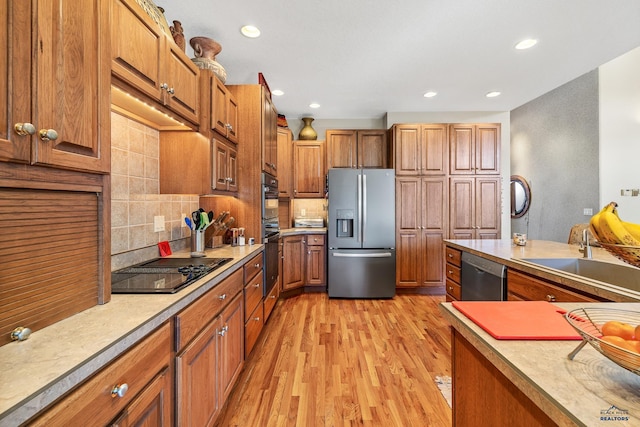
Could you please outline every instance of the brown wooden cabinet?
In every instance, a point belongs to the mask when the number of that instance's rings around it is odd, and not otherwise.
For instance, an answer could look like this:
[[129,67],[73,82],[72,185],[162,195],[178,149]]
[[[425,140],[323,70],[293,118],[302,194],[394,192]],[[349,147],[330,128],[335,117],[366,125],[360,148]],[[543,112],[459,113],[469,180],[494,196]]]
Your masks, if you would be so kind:
[[455,124],[450,126],[449,150],[450,152],[450,166],[449,173],[453,175],[495,175],[500,173],[500,124]]
[[269,94],[266,91],[262,100],[263,105],[262,112],[262,121],[264,124],[264,137],[262,143],[262,170],[274,176],[278,176],[277,163],[277,112]]
[[142,425],[169,426],[173,425],[172,413],[173,403],[171,336],[170,323],[165,323],[105,368],[64,397],[50,408],[28,423],[32,426],[73,425],[86,425],[89,419],[92,425],[111,425],[114,421],[126,421],[127,425]]
[[211,144],[211,152],[212,158],[211,163],[212,167],[211,172],[211,189],[214,190],[230,192],[238,192],[238,164],[237,159],[238,155],[235,146],[220,139],[214,137]]
[[160,26],[150,18],[135,0],[111,0],[111,69],[114,84],[129,92],[148,100],[163,111],[176,114],[196,126],[199,124],[199,69],[163,30]]
[[388,152],[387,135],[386,130],[371,129],[373,130],[326,130],[327,157],[327,168],[385,168],[389,167],[387,157]]
[[441,175],[445,175],[448,171],[447,159],[448,155],[448,124],[405,124],[393,126],[393,134],[395,150],[395,167],[397,176]]
[[277,159],[278,181],[279,198],[292,198],[292,180],[293,174],[292,170],[293,162],[293,137],[290,129],[277,127]]
[[450,194],[450,230],[449,234],[451,239],[499,239],[501,227],[501,177],[480,177],[468,176],[466,177],[452,177],[449,184]]
[[231,142],[235,143],[239,142],[238,116],[238,104],[235,97],[217,77],[211,73],[209,84],[212,98],[210,104],[212,110],[210,114],[211,119],[210,123],[210,127]]
[[293,196],[296,198],[324,198],[325,192],[326,175],[327,171],[325,164],[325,141],[294,141],[293,154],[294,163],[293,168],[294,173],[293,178]]
[[215,421],[244,363],[244,342],[243,295],[243,269],[236,271],[181,312],[175,317],[176,331],[176,414],[177,424],[183,426],[211,426]]
[[261,253],[254,257],[244,265],[244,287],[245,315],[244,319],[245,325],[245,358],[250,354],[263,328],[265,322],[264,313],[263,295],[264,289],[264,269],[263,254]]
[[306,285],[313,286],[326,286],[326,271],[327,265],[326,254],[325,235],[310,235],[312,234],[306,236],[307,255],[305,261],[306,281]]
[[196,194],[201,195],[210,194],[212,189],[212,157],[213,144],[210,139],[206,136],[196,132],[172,131],[161,131],[160,135],[159,152],[159,185],[161,194]]
[[79,9],[73,0],[25,0],[4,3],[0,8],[4,29],[0,37],[0,122],[0,160],[74,170],[108,173],[110,169],[110,80],[108,72],[109,55],[108,27],[109,23],[109,0],[99,0]]
[[445,177],[397,177],[396,185],[396,286],[403,288],[442,288],[444,283],[443,268],[443,240],[447,231],[447,181]]
[[291,235],[282,238],[283,248],[283,275],[282,290],[286,291],[302,287],[305,283],[306,278],[304,269],[306,258],[306,243],[304,235]]
[[592,302],[601,300],[594,296],[577,292],[563,287],[562,285],[545,280],[509,268],[507,275],[507,299],[511,301],[516,300],[562,302]]
[[446,278],[446,301],[456,301],[461,299],[461,251],[447,246],[445,249],[445,256],[446,262],[445,266]]

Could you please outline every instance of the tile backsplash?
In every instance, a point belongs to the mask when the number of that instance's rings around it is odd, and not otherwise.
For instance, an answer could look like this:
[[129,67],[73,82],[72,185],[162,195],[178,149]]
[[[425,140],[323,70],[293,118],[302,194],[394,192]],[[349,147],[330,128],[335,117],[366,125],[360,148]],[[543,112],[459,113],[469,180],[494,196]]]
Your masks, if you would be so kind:
[[[111,112],[111,204],[111,265],[112,271],[159,256],[157,242],[168,240],[173,250],[182,249],[189,244],[190,229],[182,226],[182,214],[189,214],[199,207],[199,195],[159,194],[159,131],[116,113]],[[165,232],[154,232],[154,216],[164,216]]]
[[314,218],[323,218],[326,224],[327,214],[327,208],[328,200],[315,198],[316,199],[293,199],[293,218],[301,217]]

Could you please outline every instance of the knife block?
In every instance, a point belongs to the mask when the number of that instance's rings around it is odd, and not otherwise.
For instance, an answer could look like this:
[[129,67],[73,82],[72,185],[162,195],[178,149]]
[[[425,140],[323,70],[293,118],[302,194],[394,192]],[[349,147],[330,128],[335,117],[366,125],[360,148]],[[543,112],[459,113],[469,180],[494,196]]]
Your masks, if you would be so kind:
[[212,236],[211,243],[211,248],[217,248],[222,246],[223,244],[223,236]]

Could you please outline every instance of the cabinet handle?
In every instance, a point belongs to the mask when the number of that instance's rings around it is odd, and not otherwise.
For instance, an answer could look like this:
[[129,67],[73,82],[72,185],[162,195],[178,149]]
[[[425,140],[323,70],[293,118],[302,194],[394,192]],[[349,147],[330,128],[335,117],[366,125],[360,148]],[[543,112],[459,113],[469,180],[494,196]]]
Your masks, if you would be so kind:
[[252,319],[255,321],[260,321],[260,317],[256,317]]
[[230,123],[226,123],[225,126],[228,130],[233,131],[233,127]]
[[220,336],[224,337],[228,331],[229,328],[228,325],[225,325],[218,333]]
[[450,253],[446,255],[450,258],[453,258],[453,255]]
[[169,86],[168,85],[167,83],[163,83],[160,85],[160,89],[165,90],[167,90]]
[[120,398],[124,397],[128,390],[128,384],[126,383],[122,383],[124,384],[119,384],[114,386],[111,391],[111,398],[120,397]]
[[448,291],[453,291],[453,287],[451,286],[450,285],[448,289],[450,290]]
[[448,270],[448,274],[452,275],[453,273],[453,271],[452,270]]
[[226,294],[222,294],[219,296],[219,300],[224,301],[226,298]]
[[32,135],[34,135],[36,130],[34,125],[30,123],[26,122],[27,123],[17,123],[14,125],[14,129],[17,134],[21,136]]
[[277,297],[274,295],[269,296],[270,299],[274,299]]
[[24,327],[16,327],[11,333],[11,337],[12,341],[23,341],[29,338],[30,335],[32,331],[28,328]]
[[40,139],[43,141],[56,140],[57,140],[58,136],[57,132],[53,129],[41,129],[39,132]]
[[173,87],[172,87],[168,89],[167,88],[167,92],[172,95],[176,92],[175,91]]
[[255,263],[257,264],[254,264],[255,269],[256,268],[260,268],[261,267],[260,263]]
[[255,288],[259,288],[260,287],[260,283],[255,283],[257,284],[253,285]]
[[554,295],[550,294],[549,294],[547,295],[546,296],[546,300],[549,302],[554,302],[556,301],[556,297]]

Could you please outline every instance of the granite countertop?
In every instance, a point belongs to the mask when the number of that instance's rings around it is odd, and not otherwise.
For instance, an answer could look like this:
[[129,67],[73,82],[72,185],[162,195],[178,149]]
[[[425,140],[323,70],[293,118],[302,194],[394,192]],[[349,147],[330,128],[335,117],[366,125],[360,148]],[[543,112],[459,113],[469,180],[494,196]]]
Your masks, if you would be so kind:
[[[496,340],[456,309],[449,303],[441,303],[440,308],[446,320],[519,389],[531,398],[533,402],[561,426],[614,426],[640,425],[640,377],[620,367],[602,355],[590,345],[585,346],[571,361],[566,357],[581,341]],[[559,307],[569,310],[585,307],[612,307],[640,311],[640,303],[554,303]],[[608,411],[614,405],[619,416],[629,416],[628,422],[601,420],[601,411]]]
[[280,232],[281,236],[284,237],[291,235],[306,234],[327,234],[327,227],[296,227],[294,228],[281,229]]
[[[0,347],[0,427],[19,425],[108,364],[148,334],[238,269],[251,258],[264,249],[262,244],[235,247],[227,246],[206,250],[206,257],[229,257],[233,260],[196,282],[174,294],[113,294],[110,303],[95,306],[52,325],[32,333],[27,341],[13,342]],[[189,251],[176,252],[172,257],[189,257]]]
[[[527,258],[580,258],[584,255],[579,250],[577,245],[541,240],[528,240],[525,246],[516,246],[511,239],[445,240],[446,245],[504,264],[509,268],[516,269],[529,274],[558,283],[568,287],[601,297],[607,300],[621,302],[635,302],[640,301],[640,293],[607,283],[579,276],[534,264],[521,260]],[[628,265],[599,247],[592,247],[592,258],[597,261],[619,264]]]

